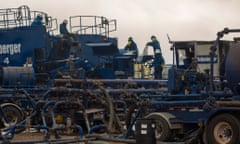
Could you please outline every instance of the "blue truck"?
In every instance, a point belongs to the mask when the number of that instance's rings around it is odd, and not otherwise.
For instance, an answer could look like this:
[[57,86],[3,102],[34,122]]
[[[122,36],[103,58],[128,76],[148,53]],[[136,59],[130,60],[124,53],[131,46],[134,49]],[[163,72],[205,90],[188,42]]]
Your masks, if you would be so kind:
[[[239,118],[238,98],[239,86],[237,56],[239,44],[237,40],[229,41],[220,40],[224,35],[233,32],[239,32],[239,29],[225,29],[217,33],[217,39],[213,41],[171,41],[174,63],[164,70],[167,74],[166,79],[153,79],[151,71],[151,67],[154,55],[144,55],[137,58],[119,48],[117,38],[109,36],[117,29],[116,20],[112,20],[102,16],[69,16],[69,29],[72,34],[73,38],[69,38],[57,33],[58,27],[58,21],[46,13],[39,11],[31,11],[28,6],[21,6],[17,8],[0,9],[0,81],[1,85],[0,92],[0,126],[2,131],[1,138],[17,133],[31,127],[44,131],[44,137],[48,139],[53,131],[57,139],[63,134],[76,133],[82,137],[84,133],[111,132],[116,131],[123,135],[124,139],[136,138],[135,124],[140,119],[151,120],[155,125],[154,132],[156,140],[164,142],[219,143],[235,144],[240,141],[238,136],[240,127]],[[39,14],[42,18],[42,25],[32,25],[34,20]]]

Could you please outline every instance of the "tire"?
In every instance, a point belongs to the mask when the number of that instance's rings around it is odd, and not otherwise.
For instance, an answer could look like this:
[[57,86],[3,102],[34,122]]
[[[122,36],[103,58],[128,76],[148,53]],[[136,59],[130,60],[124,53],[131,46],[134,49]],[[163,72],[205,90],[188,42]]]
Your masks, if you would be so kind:
[[[2,109],[4,113],[8,120],[8,121],[7,123],[3,117],[1,120],[2,122],[4,127],[6,128],[12,126],[12,125],[16,125],[18,122],[22,121],[24,116],[23,117],[23,112],[17,107],[11,104],[10,105],[6,105],[2,107]],[[19,128],[15,129],[16,134],[17,133],[20,132],[24,130],[23,128]]]
[[208,126],[207,124],[206,133],[206,140],[208,144],[236,144],[240,142],[240,136],[239,138],[240,132],[240,126],[239,121],[237,118],[230,114],[222,114],[214,117],[210,120]]
[[155,120],[155,136],[157,140],[162,141],[170,141],[172,136],[172,132],[173,132],[170,128],[168,123],[165,119],[160,116],[156,115],[152,115],[146,118]]

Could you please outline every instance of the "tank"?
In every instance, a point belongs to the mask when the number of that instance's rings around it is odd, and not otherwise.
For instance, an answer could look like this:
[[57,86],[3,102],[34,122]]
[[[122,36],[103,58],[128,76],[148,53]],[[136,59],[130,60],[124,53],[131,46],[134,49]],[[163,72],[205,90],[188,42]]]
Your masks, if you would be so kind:
[[23,87],[30,87],[34,86],[35,78],[34,70],[33,67],[3,67],[2,72],[2,78],[3,76],[2,85],[4,87],[14,87],[18,86]]
[[227,81],[231,88],[235,94],[239,94],[240,90],[239,84],[240,80],[240,72],[239,57],[238,59],[240,52],[240,43],[235,43],[230,49],[227,55],[225,66],[225,72]]

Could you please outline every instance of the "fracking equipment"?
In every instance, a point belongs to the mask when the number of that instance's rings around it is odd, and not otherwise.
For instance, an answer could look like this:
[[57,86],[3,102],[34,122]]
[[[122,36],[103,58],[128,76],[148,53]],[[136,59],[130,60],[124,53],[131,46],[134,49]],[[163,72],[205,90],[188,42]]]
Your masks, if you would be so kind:
[[[0,58],[1,72],[0,76],[1,88],[1,94],[0,99],[1,107],[1,128],[3,132],[3,136],[9,136],[15,132],[19,132],[27,128],[32,127],[44,131],[45,138],[49,138],[52,131],[57,139],[61,134],[76,133],[82,137],[83,131],[90,133],[107,129],[111,131],[115,124],[121,132],[123,129],[122,123],[124,123],[127,106],[135,103],[139,94],[157,94],[162,93],[165,89],[162,87],[167,84],[161,80],[141,79],[132,79],[133,75],[134,59],[131,54],[122,54],[117,46],[117,38],[110,37],[110,32],[116,31],[116,20],[111,20],[101,16],[73,16],[69,18],[70,30],[73,34],[75,41],[58,34],[54,34],[57,29],[57,21],[43,12],[37,11],[31,11],[28,6],[23,6],[16,8],[2,9],[0,15]],[[34,18],[40,15],[43,21],[40,25],[32,25]],[[104,120],[108,120],[108,128],[104,124]],[[146,61],[143,56],[142,61]]]
[[[211,45],[209,54],[210,60],[210,73],[207,86],[205,90],[201,92],[198,92],[194,95],[189,94],[179,95],[149,95],[145,97],[150,99],[149,103],[154,110],[146,115],[145,118],[151,120],[155,120],[156,134],[157,138],[162,141],[175,141],[191,143],[204,143],[208,144],[215,143],[220,144],[224,143],[233,144],[239,142],[238,133],[239,135],[239,130],[238,126],[240,122],[238,117],[239,109],[239,94],[238,67],[236,63],[238,60],[236,56],[239,50],[239,42],[236,41],[232,43],[231,47],[227,53],[225,67],[227,82],[232,91],[226,89],[222,91],[216,91],[214,87],[214,66],[217,48],[220,43],[220,39],[226,34],[240,31],[239,29],[231,29],[225,28],[225,29],[217,33],[217,38],[212,46]],[[180,75],[180,76],[185,77],[185,75]],[[202,96],[206,98],[199,98]],[[172,73],[170,69],[169,73]],[[142,111],[142,108],[138,110]]]
[[[85,134],[99,133],[116,131],[124,135],[125,139],[134,138],[134,126],[138,118],[154,121],[155,126],[156,139],[160,141],[177,141],[196,140],[189,137],[195,134],[194,138],[204,137],[204,141],[210,143],[229,143],[233,144],[239,141],[237,136],[239,132],[238,103],[239,82],[237,77],[238,69],[236,58],[238,42],[219,40],[223,35],[230,32],[240,32],[236,30],[226,29],[218,33],[216,41],[204,41],[172,42],[174,65],[168,66],[165,70],[168,76],[164,79],[154,79],[151,73],[151,67],[154,56],[145,54],[136,58],[130,53],[124,53],[118,46],[117,38],[111,37],[110,33],[116,31],[117,25],[116,20],[112,20],[102,16],[70,16],[69,21],[69,27],[74,39],[57,34],[57,20],[40,11],[31,11],[27,5],[16,8],[1,9],[0,18],[0,81],[1,85],[0,92],[0,116],[1,138],[13,138],[15,133],[34,128],[44,133],[44,140],[49,139],[52,133],[59,139],[62,135],[77,134],[82,141]],[[225,75],[217,70],[226,59],[225,69],[227,81],[223,78]],[[43,19],[41,25],[30,25],[39,14]],[[218,88],[217,84],[221,82],[228,82],[224,87]],[[218,82],[218,75],[222,76]]]

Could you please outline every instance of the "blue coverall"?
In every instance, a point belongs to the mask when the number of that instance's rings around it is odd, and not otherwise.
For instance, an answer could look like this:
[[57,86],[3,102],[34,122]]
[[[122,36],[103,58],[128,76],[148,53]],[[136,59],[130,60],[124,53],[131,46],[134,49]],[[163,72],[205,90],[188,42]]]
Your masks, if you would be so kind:
[[43,25],[42,21],[42,17],[40,16],[36,16],[38,17],[34,18],[34,20],[31,25],[32,26],[42,26]]
[[138,49],[136,44],[133,40],[129,40],[127,45],[126,45],[124,49],[128,51],[134,51],[134,58],[137,58],[138,54]]
[[154,69],[154,75],[155,79],[162,79],[162,75],[163,67],[165,63],[165,61],[161,53],[156,53],[155,56],[153,63]]
[[68,31],[65,23],[61,23],[60,26],[60,34],[67,35],[70,33]]
[[147,43],[146,45],[148,46],[152,46],[154,50],[154,55],[156,51],[156,50],[160,50],[161,53],[161,49],[160,44],[158,40],[154,40],[152,41]]

